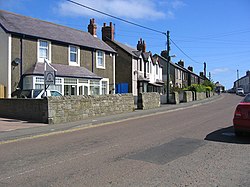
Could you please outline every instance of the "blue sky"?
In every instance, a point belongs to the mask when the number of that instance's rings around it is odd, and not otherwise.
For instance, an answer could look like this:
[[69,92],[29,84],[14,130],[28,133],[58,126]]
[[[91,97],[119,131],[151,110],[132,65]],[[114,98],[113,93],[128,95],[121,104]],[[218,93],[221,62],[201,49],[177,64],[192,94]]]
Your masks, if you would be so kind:
[[[184,55],[172,42],[171,47],[171,55],[177,55],[171,60],[176,62],[181,59],[185,61],[185,67],[192,66],[197,74],[203,70],[203,62],[207,62],[207,72],[211,72],[212,78],[214,82],[218,81],[230,89],[237,77],[237,68],[239,71],[240,77],[244,76],[247,70],[250,70],[250,0],[74,0],[80,3],[97,9],[110,14],[163,32],[170,31],[170,37],[186,55]],[[86,31],[90,18],[95,18],[98,28],[98,37],[101,38],[101,28],[104,22],[108,23],[112,21],[115,25],[115,40],[136,48],[137,41],[141,38],[146,41],[147,51],[158,54],[166,48],[166,37],[162,34],[157,33],[134,26],[77,6],[63,0],[0,0],[0,9],[48,21]]]

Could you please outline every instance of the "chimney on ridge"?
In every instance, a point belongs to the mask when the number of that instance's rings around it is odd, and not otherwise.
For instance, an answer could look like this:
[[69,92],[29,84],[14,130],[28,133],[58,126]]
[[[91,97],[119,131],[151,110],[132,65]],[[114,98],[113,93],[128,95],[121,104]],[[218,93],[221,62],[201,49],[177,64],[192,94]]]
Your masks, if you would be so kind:
[[109,26],[107,26],[105,22],[103,25],[102,30],[102,40],[105,41],[108,39],[112,41],[114,40],[114,28],[112,23],[111,21]]
[[144,40],[143,41],[141,37],[139,41],[138,40],[137,49],[139,51],[146,52],[146,44]]
[[193,72],[193,67],[189,66],[188,69],[189,70],[192,72]]
[[88,32],[95,37],[97,37],[96,33],[97,27],[97,25],[95,23],[95,19],[93,18],[89,20],[91,21],[90,22],[88,26]]
[[184,61],[182,60],[181,59],[178,63],[178,65],[182,66],[183,68],[184,66]]

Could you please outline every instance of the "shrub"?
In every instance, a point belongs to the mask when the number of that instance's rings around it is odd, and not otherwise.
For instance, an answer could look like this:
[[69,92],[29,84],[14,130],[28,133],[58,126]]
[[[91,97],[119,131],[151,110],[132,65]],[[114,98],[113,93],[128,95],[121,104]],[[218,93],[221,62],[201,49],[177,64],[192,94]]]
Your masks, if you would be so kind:
[[192,85],[184,89],[184,90],[189,91],[202,92],[206,92],[207,88],[206,86],[199,84],[192,84]]
[[203,84],[204,86],[209,87],[212,89],[210,91],[214,90],[215,86],[215,85],[212,81],[208,80],[205,80]]

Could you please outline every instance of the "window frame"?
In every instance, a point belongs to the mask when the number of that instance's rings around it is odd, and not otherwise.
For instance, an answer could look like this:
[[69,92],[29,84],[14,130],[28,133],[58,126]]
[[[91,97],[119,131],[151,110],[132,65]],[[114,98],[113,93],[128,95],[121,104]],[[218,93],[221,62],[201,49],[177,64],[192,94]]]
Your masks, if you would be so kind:
[[[80,66],[80,47],[72,45],[69,45],[68,50],[68,61],[70,66]],[[72,47],[76,48],[76,61],[71,61],[71,47],[74,48]]]
[[48,52],[47,56],[47,59],[50,64],[51,60],[51,42],[47,40],[42,39],[38,39],[37,44],[37,61],[40,62],[44,63],[44,59],[46,59],[46,58],[40,57],[40,43],[43,42],[47,42],[48,45],[46,49],[47,49],[47,54]]
[[[109,94],[109,79],[107,78],[103,78],[102,80],[101,78],[100,85],[100,93],[101,95],[105,95]],[[103,93],[103,82],[106,82],[106,93]]]
[[[97,50],[96,53],[96,67],[99,69],[105,69],[105,52],[100,50]],[[98,61],[99,57],[98,53],[101,52],[102,54],[103,65],[99,65],[99,63],[98,62],[100,61]]]

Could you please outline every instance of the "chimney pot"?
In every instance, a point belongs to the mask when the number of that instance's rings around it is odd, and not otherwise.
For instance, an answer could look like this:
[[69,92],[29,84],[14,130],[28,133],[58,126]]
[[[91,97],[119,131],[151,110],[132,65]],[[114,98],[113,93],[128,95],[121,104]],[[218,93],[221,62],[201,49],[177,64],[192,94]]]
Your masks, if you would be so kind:
[[143,41],[141,37],[139,41],[138,40],[137,49],[139,51],[146,52],[146,44],[144,40]]
[[97,37],[96,33],[97,27],[97,25],[95,23],[95,19],[93,18],[89,20],[91,21],[90,22],[88,26],[88,32],[95,37]]
[[188,69],[189,70],[192,72],[193,72],[193,67],[189,66]]
[[114,30],[112,22],[111,21],[109,26],[107,26],[105,22],[103,25],[102,30],[102,40],[105,41],[108,39],[112,40],[113,42],[114,38]]

